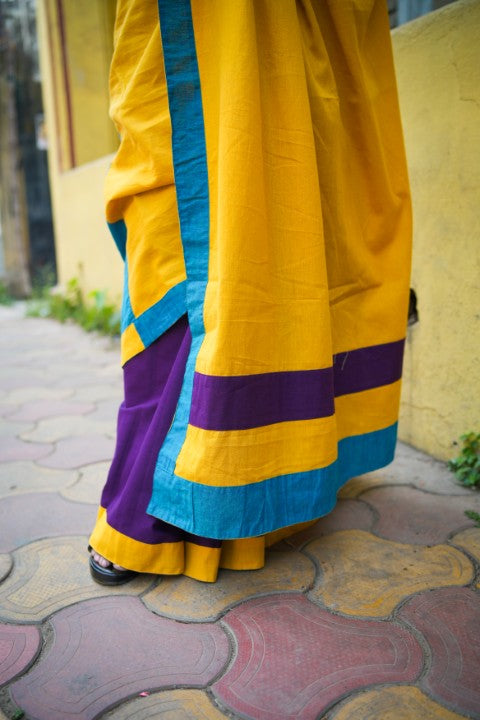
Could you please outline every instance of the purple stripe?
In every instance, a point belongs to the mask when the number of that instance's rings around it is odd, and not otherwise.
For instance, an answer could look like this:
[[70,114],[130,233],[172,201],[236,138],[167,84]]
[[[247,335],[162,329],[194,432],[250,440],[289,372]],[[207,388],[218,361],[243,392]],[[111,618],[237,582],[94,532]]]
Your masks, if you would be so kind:
[[211,376],[195,373],[189,424],[203,429],[220,431],[248,429],[281,422],[319,418],[334,414],[334,397],[390,384],[401,378],[404,340],[365,348],[335,355],[333,367],[318,370],[278,372],[243,376]]
[[402,374],[404,340],[362,348],[352,351],[338,354],[334,356],[334,375],[335,397],[371,389],[390,384],[399,380]]
[[318,370],[282,372],[233,377],[211,376],[195,373],[189,424],[208,430],[240,430],[287,421],[310,419],[332,415],[334,411],[333,384],[333,368]]

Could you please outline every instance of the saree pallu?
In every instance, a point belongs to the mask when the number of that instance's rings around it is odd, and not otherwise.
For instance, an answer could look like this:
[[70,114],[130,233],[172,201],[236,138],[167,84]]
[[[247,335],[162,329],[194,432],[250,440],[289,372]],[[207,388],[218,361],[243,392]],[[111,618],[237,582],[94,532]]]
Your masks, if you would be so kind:
[[[385,0],[118,0],[111,77],[111,112],[122,141],[107,178],[107,219],[125,264],[121,347],[127,382],[142,385],[139,398],[125,403],[132,417],[128,432],[119,429],[117,449],[90,544],[111,560],[140,571],[186,574],[214,581],[218,567],[261,568],[266,545],[334,509],[338,489],[350,477],[379,468],[394,459],[410,272],[411,208]],[[138,458],[138,442],[146,454],[138,509],[161,534],[136,533],[117,518],[130,513],[134,489],[121,498]],[[145,402],[160,419],[155,429],[144,417]]]

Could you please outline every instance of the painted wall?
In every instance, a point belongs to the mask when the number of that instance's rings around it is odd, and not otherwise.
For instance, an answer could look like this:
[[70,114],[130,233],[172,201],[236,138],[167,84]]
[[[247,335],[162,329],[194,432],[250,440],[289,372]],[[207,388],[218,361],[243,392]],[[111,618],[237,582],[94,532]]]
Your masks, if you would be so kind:
[[443,460],[459,454],[453,443],[461,433],[472,430],[480,431],[480,45],[480,0],[460,0],[455,3],[394,30],[393,37],[398,85],[412,189],[414,218],[414,240],[412,286],[418,295],[419,323],[410,327],[406,348],[400,438]]
[[41,0],[38,4],[38,23],[42,88],[49,144],[49,172],[54,220],[56,253],[59,283],[64,285],[73,277],[78,279],[85,294],[93,290],[107,290],[111,300],[120,303],[123,274],[123,264],[105,223],[103,189],[105,176],[118,142],[114,127],[108,116],[108,77],[112,46],[115,0]]

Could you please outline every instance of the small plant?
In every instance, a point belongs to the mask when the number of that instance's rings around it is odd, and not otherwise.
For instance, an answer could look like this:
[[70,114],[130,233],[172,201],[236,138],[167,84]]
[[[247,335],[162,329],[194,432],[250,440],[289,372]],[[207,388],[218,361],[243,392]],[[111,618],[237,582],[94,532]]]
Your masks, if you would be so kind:
[[27,306],[27,315],[31,317],[51,317],[63,323],[70,319],[89,331],[97,331],[108,336],[115,336],[120,334],[120,313],[115,306],[107,302],[106,292],[95,290],[88,294],[85,301],[77,278],[71,278],[63,292],[55,288],[45,287],[38,291]]
[[8,289],[3,282],[0,281],[0,305],[8,306],[12,304],[13,303],[13,299]]
[[459,456],[449,461],[448,464],[449,469],[454,473],[458,481],[463,485],[470,487],[480,488],[480,433],[471,432],[461,436],[460,440],[462,441],[463,447]]
[[465,515],[475,522],[476,527],[480,527],[480,514],[472,510],[466,510]]

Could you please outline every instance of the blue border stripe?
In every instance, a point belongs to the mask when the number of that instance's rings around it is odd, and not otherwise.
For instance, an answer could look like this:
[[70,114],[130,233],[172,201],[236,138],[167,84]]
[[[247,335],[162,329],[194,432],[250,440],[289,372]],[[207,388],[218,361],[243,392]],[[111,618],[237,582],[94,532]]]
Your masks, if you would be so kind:
[[[227,539],[256,536],[290,525],[323,516],[331,511],[335,505],[338,490],[349,478],[384,467],[393,460],[397,434],[397,422],[387,428],[362,435],[345,438],[338,443],[338,460],[324,468],[306,472],[283,475],[246,486],[231,487],[205,486],[174,476],[172,466],[161,460],[157,472],[163,470],[161,498],[151,502],[147,512],[194,534],[215,539]],[[165,481],[166,476],[170,476],[170,482]]]
[[[204,297],[208,280],[209,245],[209,210],[208,175],[202,101],[191,10],[189,0],[158,0],[159,15],[172,130],[172,151],[181,236],[187,277],[186,288],[186,301],[189,323],[192,334],[192,343],[174,421],[160,452],[159,459],[164,457],[167,464],[175,461],[185,440],[190,410],[196,359],[205,334],[203,318]],[[154,492],[161,492],[166,478],[162,478],[158,488],[154,479]]]
[[124,262],[126,258],[126,251],[127,229],[124,221],[125,220],[121,219],[114,223],[107,223],[110,231]]
[[183,315],[186,313],[185,293],[186,289],[186,282],[183,281],[170,289],[159,301],[149,308],[135,319],[134,323],[138,333],[145,347],[147,347],[159,337]]
[[187,305],[192,336],[205,333],[203,319],[203,303],[208,276],[209,244],[209,210],[208,177],[202,101],[191,10],[189,0],[158,0],[160,22],[172,131],[172,148],[176,191],[181,233],[187,276]]

